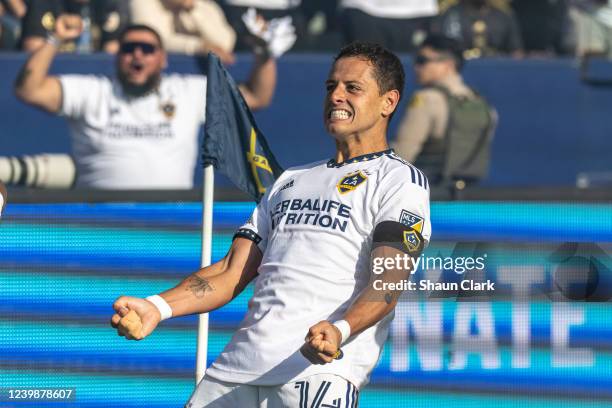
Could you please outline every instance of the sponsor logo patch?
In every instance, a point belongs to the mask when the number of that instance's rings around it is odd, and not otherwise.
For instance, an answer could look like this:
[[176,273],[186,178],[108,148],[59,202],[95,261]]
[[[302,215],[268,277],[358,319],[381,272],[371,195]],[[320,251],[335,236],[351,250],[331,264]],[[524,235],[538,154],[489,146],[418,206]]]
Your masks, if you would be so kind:
[[340,194],[345,194],[350,192],[356,189],[360,185],[366,181],[367,177],[362,171],[356,171],[358,172],[351,173],[342,178],[338,183],[337,188]]
[[422,234],[423,229],[424,219],[406,210],[402,209],[400,216],[399,222],[407,227],[412,228]]

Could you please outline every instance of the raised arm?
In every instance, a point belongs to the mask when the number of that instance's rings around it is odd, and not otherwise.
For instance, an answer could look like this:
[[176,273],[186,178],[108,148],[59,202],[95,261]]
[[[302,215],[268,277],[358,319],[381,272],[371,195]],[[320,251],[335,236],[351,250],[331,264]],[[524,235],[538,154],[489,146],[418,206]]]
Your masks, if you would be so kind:
[[270,104],[275,90],[277,71],[276,60],[291,48],[296,40],[295,29],[290,16],[271,20],[266,24],[262,17],[257,15],[254,9],[250,9],[242,18],[251,35],[250,39],[255,55],[255,64],[247,82],[240,85],[240,90],[243,95],[248,106],[253,110],[265,108]]
[[48,74],[49,68],[57,52],[58,47],[62,42],[71,40],[79,36],[82,30],[82,19],[76,15],[61,15],[57,18],[53,36],[39,48],[31,54],[19,73],[15,82],[15,95],[24,102],[55,114],[60,111],[62,100],[62,91],[59,79]]
[[272,100],[276,85],[277,71],[276,60],[263,55],[255,55],[255,63],[247,82],[239,85],[239,89],[244,97],[247,104],[251,110],[257,110],[269,106]]
[[[225,305],[242,292],[249,282],[255,278],[262,256],[261,252],[253,242],[247,239],[238,237],[234,240],[228,253],[224,258],[208,267],[199,270],[182,281],[175,287],[163,292],[159,295],[170,307],[172,317],[209,312]],[[151,301],[140,298],[125,296],[121,296],[114,302],[113,307],[116,313],[112,316],[111,325],[117,329],[119,334],[129,339],[139,340],[147,336],[157,327],[162,317],[158,308]],[[142,326],[139,333],[134,333],[128,319],[123,319],[130,311],[134,311]]]

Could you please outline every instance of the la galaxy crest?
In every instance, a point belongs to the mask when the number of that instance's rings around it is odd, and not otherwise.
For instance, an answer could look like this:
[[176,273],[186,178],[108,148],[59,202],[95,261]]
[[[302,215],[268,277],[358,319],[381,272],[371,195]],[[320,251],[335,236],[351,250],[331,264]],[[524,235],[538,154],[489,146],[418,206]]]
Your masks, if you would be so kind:
[[167,102],[160,105],[160,109],[163,113],[167,119],[172,119],[174,116],[176,111],[176,107],[174,103],[171,102]]
[[421,241],[417,233],[413,230],[408,230],[410,231],[404,231],[403,234],[403,242],[407,249],[411,252],[417,251],[419,248]]
[[349,174],[342,178],[337,184],[337,188],[340,194],[345,194],[350,192],[354,190],[363,183],[367,180],[367,176],[361,170]]
[[407,227],[411,228],[421,233],[423,232],[424,219],[406,210],[402,209],[399,222]]

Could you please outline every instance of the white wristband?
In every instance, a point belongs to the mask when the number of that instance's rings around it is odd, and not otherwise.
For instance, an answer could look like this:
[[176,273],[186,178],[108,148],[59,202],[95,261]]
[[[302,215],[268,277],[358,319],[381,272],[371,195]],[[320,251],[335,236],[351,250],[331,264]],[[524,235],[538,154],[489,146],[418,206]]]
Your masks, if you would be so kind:
[[61,44],[61,40],[56,37],[53,33],[49,33],[46,38],[46,42],[52,45],[56,48],[59,48]]
[[349,323],[345,320],[338,320],[333,323],[333,325],[337,327],[341,334],[341,344],[344,344],[350,336],[351,329]]
[[161,321],[165,320],[172,317],[172,310],[170,306],[161,296],[157,295],[153,295],[146,298],[149,301],[155,305],[159,311],[161,316]]

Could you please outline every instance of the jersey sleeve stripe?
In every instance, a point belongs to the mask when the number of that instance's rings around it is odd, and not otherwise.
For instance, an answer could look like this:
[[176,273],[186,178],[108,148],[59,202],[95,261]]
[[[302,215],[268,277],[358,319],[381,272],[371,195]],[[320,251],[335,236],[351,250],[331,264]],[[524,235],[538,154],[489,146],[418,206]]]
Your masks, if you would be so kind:
[[416,183],[416,179],[415,172],[414,168],[411,166],[409,166],[411,172],[412,180],[413,183]]
[[413,184],[417,184],[427,190],[429,189],[428,179],[424,173],[410,163],[399,157],[394,154],[390,154],[390,155],[385,156],[391,159],[399,162],[403,164],[409,168],[411,173],[411,179]]
[[349,408],[349,403],[351,387],[351,383],[347,381],[347,387],[345,403],[345,408]]
[[422,171],[417,169],[421,175],[422,177],[422,187],[427,190],[428,188],[428,180],[426,176]]

